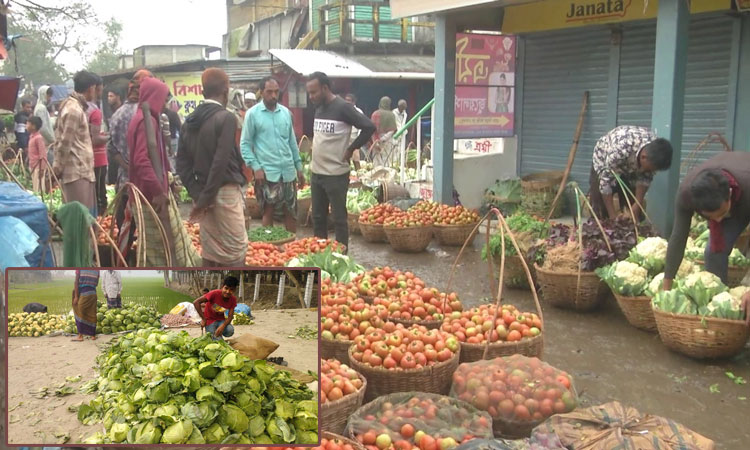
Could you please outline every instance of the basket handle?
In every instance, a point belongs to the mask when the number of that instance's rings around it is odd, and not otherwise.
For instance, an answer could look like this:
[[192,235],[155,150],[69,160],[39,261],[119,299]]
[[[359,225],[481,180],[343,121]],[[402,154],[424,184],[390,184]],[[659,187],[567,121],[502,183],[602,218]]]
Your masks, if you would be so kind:
[[[495,304],[495,314],[493,320],[493,324],[497,321],[502,297],[505,260],[505,233],[507,233],[518,255],[527,277],[528,283],[534,300],[535,306],[543,328],[544,328],[544,322],[543,313],[529,268],[513,234],[504,217],[498,209],[493,207],[477,224],[472,231],[469,237],[464,243],[452,266],[442,305],[444,310],[450,287],[458,265],[465,249],[471,242],[475,232],[479,229],[483,222],[487,222],[486,228],[487,230],[485,238],[488,249],[489,245],[491,230],[491,217],[494,213],[500,224],[501,240],[501,255],[499,277],[499,284]],[[493,268],[491,254],[487,258],[488,263],[490,283],[490,290],[491,296],[494,289]],[[490,339],[493,328],[488,331],[485,349],[482,359],[486,359],[489,349]]]
[[718,142],[724,147],[724,150],[729,152],[733,151],[731,147],[722,134],[715,132],[710,132],[689,154],[683,161],[680,167],[681,172],[685,169],[691,169],[695,160],[700,152],[711,143]]

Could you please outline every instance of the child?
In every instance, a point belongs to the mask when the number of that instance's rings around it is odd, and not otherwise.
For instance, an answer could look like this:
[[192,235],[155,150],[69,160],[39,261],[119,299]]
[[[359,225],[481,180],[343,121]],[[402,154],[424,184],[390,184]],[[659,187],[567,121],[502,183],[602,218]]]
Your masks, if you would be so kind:
[[28,147],[28,156],[29,166],[32,176],[32,188],[34,192],[47,192],[44,174],[48,168],[46,144],[43,137],[40,132],[42,125],[42,121],[40,117],[36,116],[31,116],[26,123],[26,128],[30,136]]
[[[239,280],[235,277],[229,276],[224,279],[222,288],[211,291],[203,295],[194,301],[194,305],[202,320],[201,324],[206,327],[206,331],[210,333],[212,338],[218,340],[224,337],[231,337],[234,333],[234,329],[231,323],[234,313],[234,309],[237,305],[237,300],[234,294],[239,284]],[[225,319],[225,311],[229,312]],[[201,306],[205,303],[205,307]]]

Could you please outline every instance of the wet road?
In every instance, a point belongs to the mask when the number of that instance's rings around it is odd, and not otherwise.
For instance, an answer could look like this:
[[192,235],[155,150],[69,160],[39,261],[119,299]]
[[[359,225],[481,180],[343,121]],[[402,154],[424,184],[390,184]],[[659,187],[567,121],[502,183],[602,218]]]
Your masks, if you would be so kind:
[[[588,313],[577,313],[546,306],[541,298],[545,322],[545,347],[543,360],[572,374],[583,406],[597,405],[615,400],[634,407],[642,412],[668,417],[714,440],[718,448],[737,450],[750,448],[750,347],[742,354],[732,360],[705,362],[697,361],[665,349],[656,333],[648,333],[634,328],[627,323],[613,298],[609,298],[598,310]],[[353,236],[350,253],[358,263],[368,268],[386,265],[403,270],[411,270],[431,285],[445,290],[458,250],[439,247],[433,242],[425,253],[411,255],[392,252],[387,244],[368,244],[358,236]],[[465,250],[451,287],[468,307],[481,304],[490,296],[488,266],[479,256],[484,237],[480,235],[473,248]],[[528,290],[504,289],[503,302],[514,304],[526,312],[534,309],[532,296]],[[747,380],[748,384],[736,385],[724,372],[730,372]]]

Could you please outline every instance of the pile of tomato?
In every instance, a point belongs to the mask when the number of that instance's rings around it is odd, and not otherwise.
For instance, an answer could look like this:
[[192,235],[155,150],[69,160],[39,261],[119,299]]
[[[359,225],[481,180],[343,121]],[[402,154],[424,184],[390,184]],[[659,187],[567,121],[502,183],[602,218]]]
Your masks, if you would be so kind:
[[362,364],[376,368],[380,367],[390,370],[404,370],[419,369],[449,360],[454,357],[460,346],[455,337],[438,330],[428,330],[425,326],[414,325],[406,329],[402,324],[395,325],[391,322],[386,322],[382,329],[377,329],[359,336],[354,339],[355,348],[352,354],[352,358]]
[[97,243],[100,245],[109,245],[110,243],[106,236],[110,236],[110,232],[113,227],[115,232],[112,234],[112,238],[117,242],[118,229],[116,224],[113,219],[113,216],[109,215],[107,216],[101,216],[97,218],[97,222],[102,229],[103,230],[98,230],[97,237]]
[[554,414],[571,412],[577,405],[577,397],[572,385],[571,377],[567,373],[542,362],[537,358],[531,358],[520,355],[466,364],[461,364],[453,376],[452,396],[471,404],[480,410],[487,411],[494,420],[501,420],[507,423],[535,424],[540,423]]
[[246,193],[246,198],[255,198],[255,190],[253,185],[249,185],[247,188]]
[[260,242],[248,242],[248,251],[245,258],[245,265],[249,266],[270,267],[282,267],[288,260],[286,254],[280,251],[279,248],[272,244]]
[[397,211],[387,217],[383,223],[385,227],[402,228],[430,226],[434,223],[432,217],[429,213],[411,209],[407,211]]
[[361,212],[359,218],[359,223],[372,224],[383,224],[388,217],[393,214],[402,211],[390,204],[384,203],[382,204],[378,204]]
[[321,438],[321,442],[320,446],[314,447],[249,447],[250,449],[257,450],[355,450],[352,444],[342,439],[333,439]]
[[290,260],[302,254],[318,253],[323,252],[330,247],[335,251],[343,251],[343,245],[331,239],[321,239],[314,237],[308,237],[310,238],[299,239],[284,245],[284,250]]
[[480,344],[486,342],[489,337],[489,342],[512,342],[539,335],[542,327],[541,321],[536,313],[521,313],[514,305],[502,305],[495,322],[493,322],[496,310],[496,306],[486,304],[460,312],[453,312],[445,318],[441,327],[442,331],[453,334],[461,342],[472,344]]
[[366,406],[362,416],[352,418],[349,424],[357,440],[369,450],[449,450],[476,438],[490,438],[492,434],[492,422],[489,416],[451,398],[434,394],[416,393],[399,393],[375,400]]
[[467,209],[460,205],[456,206],[450,206],[428,201],[421,201],[409,209],[423,212],[429,215],[436,224],[450,225],[463,224],[474,224],[481,219],[477,211]]
[[363,381],[359,374],[348,366],[335,359],[330,359],[321,361],[321,376],[320,380],[321,394],[321,404],[338,400],[346,396],[356,394],[363,386]]

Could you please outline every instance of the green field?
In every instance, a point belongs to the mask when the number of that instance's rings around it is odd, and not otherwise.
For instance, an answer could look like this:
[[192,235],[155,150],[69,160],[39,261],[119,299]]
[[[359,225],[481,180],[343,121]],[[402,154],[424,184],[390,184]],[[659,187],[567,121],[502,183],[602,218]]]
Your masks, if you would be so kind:
[[[11,284],[8,293],[9,313],[18,313],[23,312],[23,307],[28,303],[35,302],[40,303],[48,307],[48,312],[54,314],[64,314],[71,310],[71,296],[73,288],[73,279],[45,283]],[[122,294],[123,304],[134,302],[146,305],[155,305],[159,313],[167,313],[177,304],[186,301],[192,302],[194,299],[186,295],[164,287],[164,278],[152,278],[124,277]],[[101,283],[97,290],[99,301],[106,302],[101,289]]]

